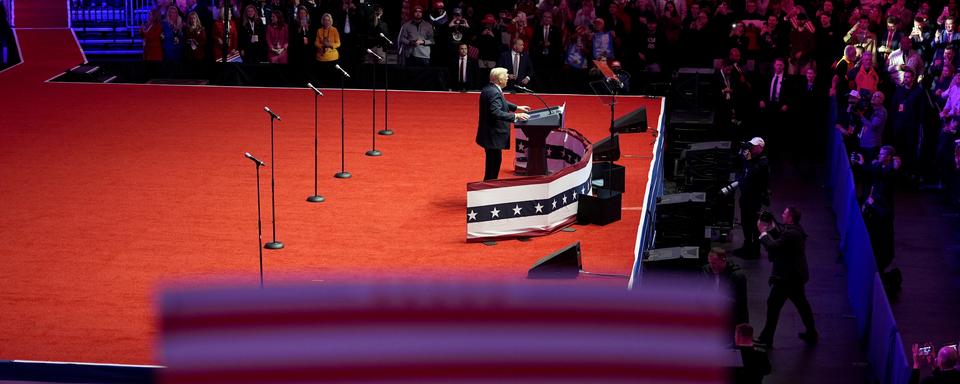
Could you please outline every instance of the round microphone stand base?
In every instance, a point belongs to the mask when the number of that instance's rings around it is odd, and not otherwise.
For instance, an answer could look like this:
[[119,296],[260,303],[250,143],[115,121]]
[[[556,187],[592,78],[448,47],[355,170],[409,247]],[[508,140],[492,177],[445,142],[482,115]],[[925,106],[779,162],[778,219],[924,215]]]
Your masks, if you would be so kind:
[[322,196],[316,195],[312,196],[310,196],[306,198],[306,200],[307,202],[316,203],[324,202],[325,200],[326,199]]
[[344,171],[342,171],[335,174],[334,177],[338,178],[343,179],[351,178],[352,176],[350,172]]
[[389,129],[379,130],[378,133],[379,135],[390,136],[388,135],[392,135],[395,133],[391,130]]
[[367,156],[375,157],[383,155],[382,154],[382,152],[378,150],[374,149],[370,150],[365,153]]
[[275,242],[270,242],[265,244],[264,247],[266,249],[276,250],[284,248],[284,244],[283,243],[278,241],[273,241]]

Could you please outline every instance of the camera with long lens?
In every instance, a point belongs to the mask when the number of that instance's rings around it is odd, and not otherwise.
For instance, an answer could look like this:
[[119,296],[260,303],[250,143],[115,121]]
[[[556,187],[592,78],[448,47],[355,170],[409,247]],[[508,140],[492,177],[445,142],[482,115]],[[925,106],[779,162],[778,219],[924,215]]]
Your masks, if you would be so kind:
[[762,222],[770,224],[774,223],[775,221],[774,215],[771,212],[764,210],[760,212],[759,216],[759,220]]
[[720,189],[720,193],[724,196],[728,196],[734,192],[738,187],[739,185],[739,181],[735,181]]

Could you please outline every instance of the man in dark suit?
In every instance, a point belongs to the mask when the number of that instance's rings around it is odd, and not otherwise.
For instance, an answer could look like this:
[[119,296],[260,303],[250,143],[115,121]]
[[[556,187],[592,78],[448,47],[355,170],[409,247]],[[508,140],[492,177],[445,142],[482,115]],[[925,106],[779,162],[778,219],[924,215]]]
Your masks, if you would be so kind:
[[484,148],[486,158],[484,180],[492,180],[498,178],[502,157],[502,150],[510,148],[510,123],[513,122],[526,120],[530,117],[525,113],[530,111],[529,106],[519,106],[505,100],[502,92],[508,81],[508,71],[504,68],[498,67],[492,69],[490,73],[490,83],[482,88],[480,95],[478,126],[478,130],[476,138],[476,143]]
[[512,50],[502,53],[497,63],[498,67],[506,68],[508,71],[508,88],[512,88],[515,85],[527,86],[533,77],[533,66],[529,54],[524,51],[525,47],[525,42],[518,38],[513,40]]
[[475,89],[477,85],[476,77],[479,72],[477,59],[473,59],[468,56],[468,46],[465,42],[458,45],[458,53],[455,59],[451,62],[452,86],[452,90],[463,91]]
[[787,116],[791,103],[792,80],[785,73],[785,61],[781,58],[775,58],[773,65],[773,72],[766,80],[758,84],[759,100],[759,107],[764,123],[759,134],[774,142],[774,150],[779,151],[784,145],[782,138],[786,135],[781,130],[788,129],[793,125],[788,124]]
[[805,252],[805,243],[807,236],[800,224],[801,213],[797,207],[787,207],[781,215],[782,224],[777,224],[772,217],[761,217],[756,224],[760,233],[760,242],[767,251],[772,267],[769,283],[771,288],[767,301],[767,312],[765,325],[757,341],[760,347],[772,347],[781,309],[787,300],[793,302],[806,329],[797,335],[803,340],[811,344],[817,342],[818,336],[811,307],[805,293],[805,285],[809,279],[808,267]]
[[882,33],[878,44],[877,51],[880,55],[881,63],[885,62],[890,53],[899,49],[900,49],[900,41],[904,34],[896,29],[899,22],[896,17],[891,16],[887,18],[886,25],[886,31]]
[[538,75],[538,86],[544,91],[556,91],[554,84],[558,83],[557,78],[559,73],[557,68],[562,62],[562,57],[564,52],[562,40],[562,33],[561,29],[553,24],[552,12],[546,11],[541,15],[541,24],[535,28],[530,44],[530,54],[534,57],[535,70]]

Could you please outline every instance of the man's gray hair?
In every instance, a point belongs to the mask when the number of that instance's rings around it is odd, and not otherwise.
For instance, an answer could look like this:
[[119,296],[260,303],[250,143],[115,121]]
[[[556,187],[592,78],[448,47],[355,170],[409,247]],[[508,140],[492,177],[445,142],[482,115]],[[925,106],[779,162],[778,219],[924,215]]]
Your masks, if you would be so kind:
[[492,82],[496,80],[501,76],[505,76],[508,74],[508,70],[506,68],[500,67],[496,67],[491,70],[489,77],[490,81]]

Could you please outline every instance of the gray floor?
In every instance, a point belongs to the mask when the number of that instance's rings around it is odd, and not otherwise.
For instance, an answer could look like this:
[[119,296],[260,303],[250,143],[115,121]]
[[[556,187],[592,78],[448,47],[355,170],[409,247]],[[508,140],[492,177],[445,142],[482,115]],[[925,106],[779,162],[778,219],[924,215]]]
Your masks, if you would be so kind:
[[[808,346],[796,335],[805,329],[796,310],[789,301],[781,313],[779,326],[774,341],[775,347],[770,354],[773,371],[764,383],[864,383],[867,377],[866,357],[859,347],[855,322],[848,301],[844,266],[838,258],[838,237],[834,225],[834,219],[815,167],[805,166],[795,168],[775,161],[772,165],[773,178],[771,184],[773,194],[770,210],[778,214],[788,205],[796,205],[803,213],[802,224],[809,236],[806,247],[811,280],[806,287],[820,335],[820,342],[814,346]],[[732,257],[747,272],[751,322],[758,331],[764,326],[768,290],[767,279],[771,266],[765,255],[759,260],[744,260]],[[730,249],[738,247],[740,243],[740,229],[734,229],[733,242],[724,246]]]
[[898,190],[895,214],[895,236],[896,252],[893,266],[901,269],[904,280],[901,293],[891,296],[892,309],[909,356],[911,344],[929,341],[938,346],[957,343],[960,338],[960,271],[960,221],[956,207],[949,206],[939,193],[930,191],[906,191]]

